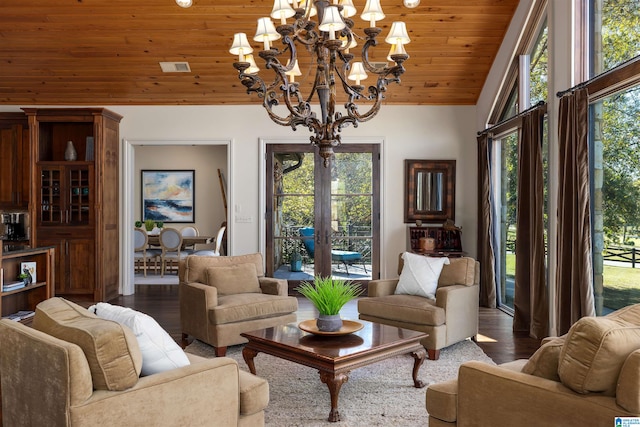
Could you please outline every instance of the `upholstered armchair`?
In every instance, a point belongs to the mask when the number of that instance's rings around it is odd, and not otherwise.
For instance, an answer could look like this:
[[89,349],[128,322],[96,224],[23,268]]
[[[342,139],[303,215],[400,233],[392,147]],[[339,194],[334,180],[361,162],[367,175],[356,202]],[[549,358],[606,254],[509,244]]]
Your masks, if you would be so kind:
[[116,322],[99,318],[84,308],[60,298],[51,298],[38,305],[32,328],[8,319],[0,319],[0,373],[2,389],[2,421],[5,426],[169,426],[264,426],[264,411],[269,399],[268,382],[241,370],[232,358],[207,359],[186,353],[188,364],[147,375],[141,375],[144,356],[144,350],[131,329]]
[[[363,298],[358,301],[359,318],[375,322],[423,332],[430,335],[421,342],[428,352],[429,359],[437,360],[441,349],[470,337],[475,339],[478,328],[479,283],[479,263],[468,256],[459,258],[450,258],[448,265],[444,265],[438,279],[434,299],[415,295],[395,294],[399,279],[373,280],[369,282],[367,298]],[[398,274],[402,272],[404,262],[400,259]]]
[[179,286],[180,316],[183,346],[187,345],[187,340],[190,336],[213,346],[217,356],[225,356],[227,346],[248,342],[240,334],[244,332],[295,322],[297,318],[296,312],[298,307],[297,298],[288,296],[288,285],[286,280],[264,277],[263,259],[260,253],[246,255],[232,256],[199,256],[191,255],[179,263]]

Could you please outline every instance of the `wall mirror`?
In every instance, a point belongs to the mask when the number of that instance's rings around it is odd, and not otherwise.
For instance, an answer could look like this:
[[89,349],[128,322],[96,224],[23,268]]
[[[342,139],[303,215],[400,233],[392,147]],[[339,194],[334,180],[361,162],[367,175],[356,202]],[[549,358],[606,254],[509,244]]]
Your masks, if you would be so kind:
[[449,219],[455,221],[455,160],[405,160],[405,212],[404,223],[413,223],[417,221],[435,223],[443,222]]

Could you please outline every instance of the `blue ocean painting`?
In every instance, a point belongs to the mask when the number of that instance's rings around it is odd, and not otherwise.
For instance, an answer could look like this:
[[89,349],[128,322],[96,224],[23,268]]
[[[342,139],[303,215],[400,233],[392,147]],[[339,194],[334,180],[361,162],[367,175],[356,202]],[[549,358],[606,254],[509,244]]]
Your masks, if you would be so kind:
[[194,171],[143,171],[143,218],[157,221],[170,222],[194,222]]

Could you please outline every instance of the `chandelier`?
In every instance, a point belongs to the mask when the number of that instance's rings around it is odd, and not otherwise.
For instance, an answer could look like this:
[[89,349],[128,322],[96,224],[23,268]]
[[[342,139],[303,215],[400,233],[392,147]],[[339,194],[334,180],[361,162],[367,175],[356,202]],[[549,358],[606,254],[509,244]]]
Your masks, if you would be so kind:
[[[341,141],[339,131],[350,124],[357,128],[359,123],[369,121],[379,112],[388,83],[400,83],[400,76],[404,71],[403,62],[409,58],[403,46],[410,42],[404,22],[393,22],[385,41],[392,45],[386,59],[392,63],[369,62],[369,48],[377,46],[381,28],[376,27],[376,23],[385,17],[380,5],[380,0],[368,0],[360,17],[369,23],[369,27],[363,29],[364,36],[357,35],[353,30],[354,22],[351,18],[357,12],[351,0],[333,0],[333,5],[327,0],[290,0],[275,0],[270,16],[258,19],[257,32],[252,40],[263,43],[264,48],[258,54],[264,61],[264,67],[274,72],[275,78],[266,82],[257,74],[259,70],[252,54],[253,50],[248,41],[245,33],[236,33],[229,53],[238,56],[238,61],[233,64],[248,94],[257,93],[270,118],[279,125],[290,126],[295,131],[298,125],[306,127],[314,134],[310,137],[311,143],[317,146],[319,154],[324,160],[324,167],[328,166],[333,150]],[[302,75],[298,61],[301,48],[309,52],[313,79],[304,91],[294,77]],[[343,90],[344,110],[336,112],[337,92],[339,86]],[[362,41],[361,61],[353,61],[354,55],[349,51]],[[368,77],[368,73],[377,76],[377,82],[365,89],[361,82]],[[312,101],[319,103],[320,117],[312,109]],[[282,40],[282,49],[274,48],[271,42]],[[360,112],[357,103],[366,104],[368,111]],[[279,24],[276,28],[271,19],[279,19]],[[293,17],[292,23],[286,21]]]

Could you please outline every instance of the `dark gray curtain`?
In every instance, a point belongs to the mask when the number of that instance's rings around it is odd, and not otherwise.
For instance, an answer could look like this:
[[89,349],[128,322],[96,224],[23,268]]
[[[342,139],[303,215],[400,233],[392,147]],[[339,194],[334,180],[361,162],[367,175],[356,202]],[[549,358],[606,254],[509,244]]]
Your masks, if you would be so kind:
[[478,137],[478,220],[477,255],[480,266],[480,291],[479,302],[480,306],[492,308],[496,308],[496,289],[495,262],[492,241],[493,237],[492,226],[490,155],[491,138],[488,135],[484,134]]
[[544,209],[544,192],[542,146],[543,129],[542,129],[544,113],[540,107],[523,116],[518,147],[518,170],[516,248],[516,264],[514,302],[514,318],[513,327],[514,331],[528,332],[531,337],[540,339],[549,335],[549,319],[548,296],[545,262],[544,225],[543,219]]
[[556,302],[555,309],[557,321],[558,335],[566,333],[574,322],[582,317],[595,315],[593,288],[590,210],[590,189],[588,145],[588,94],[586,89],[581,89],[560,98],[559,113],[559,176],[558,199],[558,230],[556,284]]

